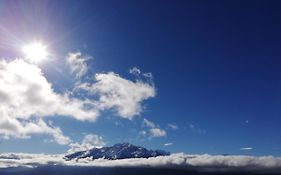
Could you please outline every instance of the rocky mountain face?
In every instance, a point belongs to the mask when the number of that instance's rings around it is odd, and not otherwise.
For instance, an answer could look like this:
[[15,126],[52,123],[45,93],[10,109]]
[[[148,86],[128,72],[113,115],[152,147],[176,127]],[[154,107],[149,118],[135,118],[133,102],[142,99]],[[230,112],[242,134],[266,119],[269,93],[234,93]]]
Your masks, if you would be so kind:
[[134,158],[145,158],[161,156],[165,156],[170,155],[170,153],[162,150],[149,150],[145,148],[138,146],[133,145],[129,143],[122,143],[120,144],[116,144],[110,147],[95,148],[88,150],[76,152],[65,156],[66,161],[67,160],[77,159],[88,158],[97,159],[101,158],[113,160],[119,159]]

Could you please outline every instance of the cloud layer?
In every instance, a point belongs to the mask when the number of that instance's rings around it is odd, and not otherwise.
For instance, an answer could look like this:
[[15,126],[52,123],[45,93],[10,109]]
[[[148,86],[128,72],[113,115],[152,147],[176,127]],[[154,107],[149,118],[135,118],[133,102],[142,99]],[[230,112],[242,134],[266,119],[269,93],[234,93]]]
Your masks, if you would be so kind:
[[265,156],[261,157],[247,156],[238,156],[240,155],[233,156],[211,155],[206,154],[200,155],[190,155],[182,153],[171,154],[170,156],[163,156],[147,158],[137,158],[117,160],[111,160],[99,159],[95,160],[87,159],[82,159],[71,161],[66,161],[63,159],[63,155],[55,155],[33,154],[17,154],[8,153],[4,154],[0,154],[0,168],[25,166],[26,167],[35,167],[43,165],[53,165],[76,166],[108,167],[136,167],[167,168],[182,169],[204,171],[242,171],[265,172],[281,172],[281,157]]

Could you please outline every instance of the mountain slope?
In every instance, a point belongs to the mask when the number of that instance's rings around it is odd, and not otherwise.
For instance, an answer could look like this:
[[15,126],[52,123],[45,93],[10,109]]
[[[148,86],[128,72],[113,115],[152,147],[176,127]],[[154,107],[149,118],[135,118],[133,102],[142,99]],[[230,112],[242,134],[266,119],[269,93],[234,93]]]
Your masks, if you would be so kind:
[[91,157],[93,159],[97,159],[101,158],[113,160],[117,159],[136,158],[146,158],[153,157],[170,155],[170,153],[162,150],[149,150],[145,148],[133,145],[129,143],[123,143],[121,144],[116,144],[110,147],[94,148],[89,150],[76,152],[65,156],[65,159],[68,160],[76,159],[87,158]]

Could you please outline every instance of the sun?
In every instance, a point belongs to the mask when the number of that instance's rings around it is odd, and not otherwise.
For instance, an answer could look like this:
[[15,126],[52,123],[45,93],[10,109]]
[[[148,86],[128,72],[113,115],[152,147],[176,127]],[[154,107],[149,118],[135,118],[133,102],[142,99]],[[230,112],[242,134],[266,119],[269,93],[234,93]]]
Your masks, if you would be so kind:
[[42,61],[47,58],[48,54],[47,49],[46,51],[46,46],[39,42],[35,42],[24,46],[22,50],[25,55],[25,59],[33,63],[38,63]]

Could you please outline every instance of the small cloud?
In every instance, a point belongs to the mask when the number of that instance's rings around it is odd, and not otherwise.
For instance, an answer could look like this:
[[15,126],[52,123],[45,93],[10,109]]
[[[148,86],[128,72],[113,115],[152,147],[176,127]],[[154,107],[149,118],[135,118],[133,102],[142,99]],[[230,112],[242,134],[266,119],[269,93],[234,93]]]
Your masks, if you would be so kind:
[[164,146],[170,146],[174,144],[171,142],[169,143],[165,143]]
[[253,148],[251,147],[243,147],[245,148],[240,148],[241,151],[246,151],[253,150]]
[[177,125],[173,124],[168,124],[168,126],[170,129],[177,130],[179,127]]
[[163,137],[167,135],[166,131],[162,129],[158,128],[153,128],[149,130],[149,131],[151,135],[151,137]]
[[88,68],[86,62],[89,58],[85,57],[84,58],[80,52],[76,52],[78,53],[69,53],[67,59],[66,57],[66,62],[70,69],[70,72],[75,75],[76,78],[80,78],[87,73]]
[[153,128],[155,127],[155,124],[151,121],[150,121],[145,118],[144,117],[143,124],[148,127]]
[[130,69],[129,68],[129,73],[133,74],[134,75],[139,76],[141,73],[140,69],[139,69],[135,67],[134,67]]
[[[146,127],[150,128],[148,132],[150,135],[149,139],[150,138],[155,137],[162,137],[167,135],[166,131],[162,129],[157,125],[151,121],[148,121],[150,120],[144,118],[143,121],[143,125]],[[147,134],[142,134],[145,135]]]

